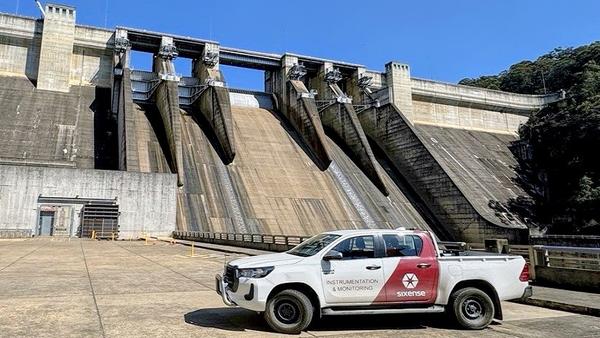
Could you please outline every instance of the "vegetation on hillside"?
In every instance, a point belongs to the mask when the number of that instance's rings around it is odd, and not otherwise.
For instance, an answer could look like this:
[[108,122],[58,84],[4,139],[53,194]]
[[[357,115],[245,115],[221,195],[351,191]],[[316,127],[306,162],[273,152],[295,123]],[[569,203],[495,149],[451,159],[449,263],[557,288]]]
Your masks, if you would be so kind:
[[511,200],[507,205],[514,211],[552,233],[571,234],[600,234],[600,41],[577,48],[557,49],[533,61],[525,61],[518,63],[496,76],[484,76],[474,79],[462,79],[460,84],[527,94],[541,94],[565,90],[567,99],[551,105],[533,114],[519,130],[520,140],[511,147],[518,160],[518,182],[531,197]]

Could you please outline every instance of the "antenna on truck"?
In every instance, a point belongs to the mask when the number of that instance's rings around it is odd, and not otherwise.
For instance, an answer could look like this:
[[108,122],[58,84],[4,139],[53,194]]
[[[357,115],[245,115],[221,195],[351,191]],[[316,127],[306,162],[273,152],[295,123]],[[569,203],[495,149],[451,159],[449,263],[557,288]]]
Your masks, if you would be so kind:
[[36,0],[35,1],[35,2],[39,10],[41,11],[43,19],[45,16],[45,12],[42,5],[41,5],[40,1]]

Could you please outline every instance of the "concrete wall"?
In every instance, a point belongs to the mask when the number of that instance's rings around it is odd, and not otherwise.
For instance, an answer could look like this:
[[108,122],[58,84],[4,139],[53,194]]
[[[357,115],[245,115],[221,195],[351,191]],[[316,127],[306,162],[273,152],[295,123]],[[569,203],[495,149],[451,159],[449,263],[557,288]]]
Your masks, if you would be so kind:
[[[65,9],[65,12],[57,13],[52,12],[43,20],[6,14],[0,14],[0,75],[19,76],[25,76],[34,81],[39,81],[38,88],[42,89],[68,92],[70,85],[94,85],[102,87],[110,87],[110,83],[112,68],[112,47],[114,39],[114,31],[99,28],[75,25],[75,12],[71,15],[68,7],[56,6]],[[45,52],[41,53],[42,45],[42,40],[46,40],[44,47]],[[40,64],[42,74],[40,79],[39,73]]]
[[0,76],[0,163],[19,163],[35,165],[87,168],[93,168],[95,163],[94,154],[95,145],[94,136],[94,118],[97,112],[98,100],[100,100],[94,87],[86,86],[79,87],[73,86],[70,93],[37,90],[27,78]]
[[416,124],[420,124],[433,125],[437,126],[498,133],[505,133],[516,134],[520,125],[526,122],[529,117],[521,115],[494,111],[483,109],[438,103],[415,100],[413,102],[414,113],[412,121]]
[[39,196],[95,198],[118,199],[120,214],[120,238],[138,237],[141,233],[168,235],[175,229],[176,219],[176,176],[172,174],[150,174],[113,171],[91,170],[78,170],[58,168],[11,166],[0,165],[0,229],[12,229],[31,230],[36,233]]
[[594,292],[600,292],[600,271],[577,269],[559,268],[553,267],[535,266],[535,272],[536,276],[535,280],[536,284],[546,285],[554,287],[569,288],[576,290],[588,290]]
[[41,31],[42,23],[31,19],[0,14],[0,74],[15,76],[26,76],[30,78],[36,79],[38,66],[41,41]]
[[[504,224],[488,209],[489,196],[480,197],[476,192],[486,189],[486,185],[479,182],[477,177],[465,168],[458,170],[444,165],[439,153],[433,152],[421,136],[421,132],[410,124],[407,119],[394,105],[388,104],[378,109],[361,112],[359,118],[366,134],[386,155],[427,207],[438,222],[436,233],[440,238],[473,242],[479,242],[489,237],[509,238],[513,242],[523,241],[527,231],[521,225]],[[491,176],[490,172],[483,172],[485,177]],[[461,175],[466,177],[460,180]]]
[[101,50],[92,50],[76,46],[71,57],[70,78],[70,85],[93,85],[107,88],[111,86],[112,54],[109,50],[99,51]]
[[70,87],[70,78],[71,58],[73,51],[75,28],[75,9],[62,6],[46,5],[40,56],[37,87],[40,89],[64,92],[68,92]]

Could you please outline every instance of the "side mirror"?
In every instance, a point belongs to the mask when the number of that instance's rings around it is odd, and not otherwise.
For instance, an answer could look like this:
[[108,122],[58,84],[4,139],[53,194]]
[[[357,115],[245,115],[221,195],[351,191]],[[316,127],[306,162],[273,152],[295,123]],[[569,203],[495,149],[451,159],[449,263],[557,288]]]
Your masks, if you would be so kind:
[[326,254],[324,255],[323,260],[327,261],[336,260],[341,260],[343,259],[343,255],[342,253],[335,250],[331,250]]

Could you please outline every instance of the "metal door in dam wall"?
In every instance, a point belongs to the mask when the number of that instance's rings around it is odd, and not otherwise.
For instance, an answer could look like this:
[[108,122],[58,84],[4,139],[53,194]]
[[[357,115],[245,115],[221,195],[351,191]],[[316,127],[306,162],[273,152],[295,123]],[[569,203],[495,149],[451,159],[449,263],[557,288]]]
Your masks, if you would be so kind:
[[54,218],[55,212],[53,211],[41,211],[39,217],[39,222],[38,235],[41,236],[51,236],[54,225]]

